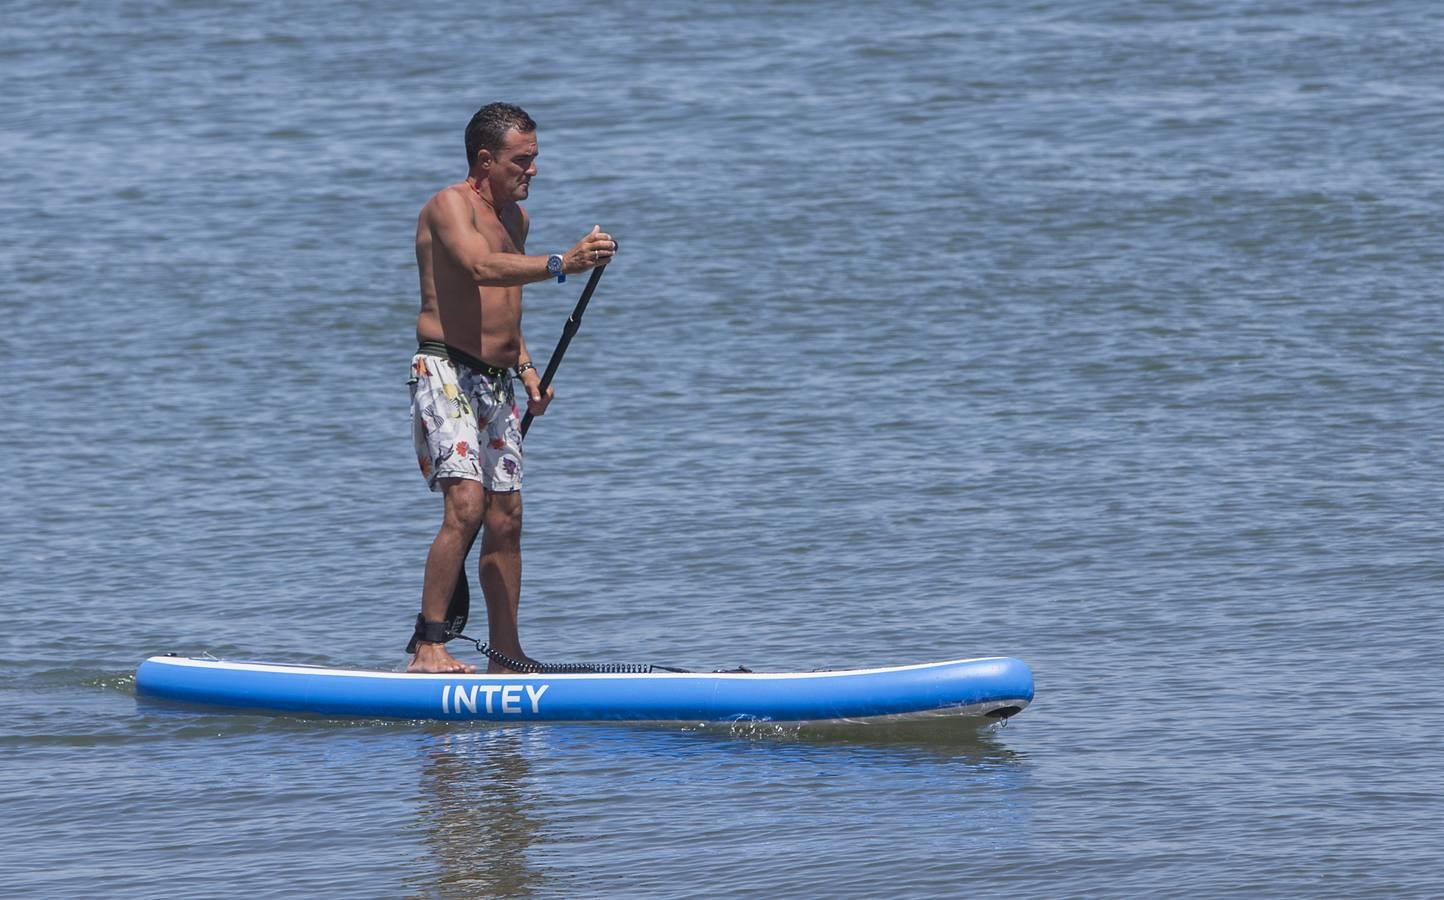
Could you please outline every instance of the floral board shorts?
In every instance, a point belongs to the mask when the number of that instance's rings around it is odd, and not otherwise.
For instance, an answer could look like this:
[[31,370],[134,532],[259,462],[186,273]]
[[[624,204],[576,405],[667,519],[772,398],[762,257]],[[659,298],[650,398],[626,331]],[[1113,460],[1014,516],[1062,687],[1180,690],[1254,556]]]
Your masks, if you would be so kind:
[[522,485],[522,459],[520,421],[511,374],[454,350],[444,357],[433,348],[445,345],[426,344],[412,359],[410,385],[413,440],[420,468],[432,491],[440,490],[439,480],[448,478],[478,481],[490,492],[519,492]]

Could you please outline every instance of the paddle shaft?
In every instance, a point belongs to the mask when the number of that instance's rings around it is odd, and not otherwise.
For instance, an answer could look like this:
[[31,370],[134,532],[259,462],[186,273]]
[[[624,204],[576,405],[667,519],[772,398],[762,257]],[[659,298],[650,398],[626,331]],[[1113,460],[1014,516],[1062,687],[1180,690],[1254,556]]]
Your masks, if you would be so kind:
[[[572,338],[579,329],[580,322],[592,295],[606,267],[602,265],[594,269],[576,306],[564,325],[563,332],[550,358],[539,385],[540,395],[544,398]],[[524,438],[534,418],[529,410],[521,422],[520,431]]]

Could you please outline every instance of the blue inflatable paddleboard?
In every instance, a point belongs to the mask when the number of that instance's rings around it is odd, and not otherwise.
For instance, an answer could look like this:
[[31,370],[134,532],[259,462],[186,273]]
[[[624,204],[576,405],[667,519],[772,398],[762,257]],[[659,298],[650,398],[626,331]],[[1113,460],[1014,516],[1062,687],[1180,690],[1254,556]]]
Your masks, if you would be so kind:
[[710,723],[755,720],[784,722],[888,719],[935,716],[1006,718],[1024,709],[1033,698],[1033,676],[1027,665],[1018,659],[998,657],[876,668],[784,673],[720,672],[713,673],[661,672],[614,674],[418,674],[155,655],[140,664],[136,678],[138,696],[223,709],[345,717],[512,722],[636,721]]

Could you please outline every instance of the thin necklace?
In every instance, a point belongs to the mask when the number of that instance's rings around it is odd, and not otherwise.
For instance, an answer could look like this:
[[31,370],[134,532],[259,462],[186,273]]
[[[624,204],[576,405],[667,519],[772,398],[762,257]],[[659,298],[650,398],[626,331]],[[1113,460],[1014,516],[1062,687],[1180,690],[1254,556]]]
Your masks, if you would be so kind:
[[491,201],[484,195],[482,193],[477,185],[471,181],[469,175],[465,181],[475,195],[489,206],[495,208]]

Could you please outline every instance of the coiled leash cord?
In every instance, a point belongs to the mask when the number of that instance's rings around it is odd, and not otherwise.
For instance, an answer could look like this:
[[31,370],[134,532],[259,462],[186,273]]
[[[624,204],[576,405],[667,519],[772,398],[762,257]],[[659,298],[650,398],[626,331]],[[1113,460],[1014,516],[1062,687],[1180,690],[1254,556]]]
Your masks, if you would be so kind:
[[477,650],[492,660],[514,671],[527,674],[647,674],[660,671],[679,673],[686,673],[685,669],[649,664],[615,663],[548,663],[521,661],[488,646],[483,642],[469,636],[458,633],[453,637],[472,642]]
[[493,661],[515,672],[527,674],[648,674],[656,672],[686,673],[690,670],[659,665],[622,663],[547,663],[517,660],[502,652],[489,647],[484,642],[451,629],[448,622],[427,622],[418,614],[415,631],[406,651],[414,653],[418,642],[443,643],[452,639],[461,639],[473,643],[478,651]]

